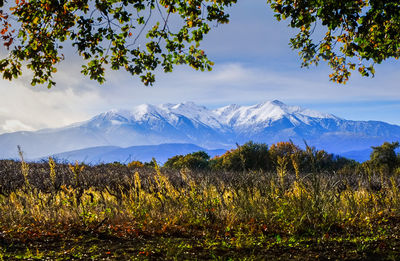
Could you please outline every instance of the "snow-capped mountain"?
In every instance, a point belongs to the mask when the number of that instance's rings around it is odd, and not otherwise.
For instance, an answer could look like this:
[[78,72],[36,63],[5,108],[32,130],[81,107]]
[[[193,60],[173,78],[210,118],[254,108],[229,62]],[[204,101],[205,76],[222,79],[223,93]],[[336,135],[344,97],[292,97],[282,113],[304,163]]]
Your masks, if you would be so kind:
[[248,106],[231,105],[211,110],[191,102],[175,104],[152,105],[146,104],[137,106],[130,110],[112,110],[98,115],[87,121],[60,128],[35,131],[9,133],[0,135],[0,158],[12,158],[17,156],[17,144],[21,146],[27,158],[37,158],[49,155],[92,147],[109,146],[126,147],[144,145],[154,145],[168,143],[189,143],[208,149],[226,149],[234,147],[236,143],[241,144],[250,140],[257,142],[264,142],[269,144],[281,141],[293,140],[297,144],[304,144],[304,139],[309,144],[333,153],[363,150],[379,145],[385,141],[391,141],[400,140],[400,126],[374,121],[350,121],[328,114],[301,108],[296,106],[289,106],[277,100]]
[[220,108],[213,111],[223,123],[235,128],[246,128],[249,126],[257,126],[264,127],[273,122],[288,116],[288,117],[293,125],[298,125],[301,123],[308,123],[313,118],[340,119],[334,115],[321,113],[319,112],[301,108],[297,106],[289,106],[279,101],[275,100],[271,102],[267,102],[251,106],[239,106],[235,104]]

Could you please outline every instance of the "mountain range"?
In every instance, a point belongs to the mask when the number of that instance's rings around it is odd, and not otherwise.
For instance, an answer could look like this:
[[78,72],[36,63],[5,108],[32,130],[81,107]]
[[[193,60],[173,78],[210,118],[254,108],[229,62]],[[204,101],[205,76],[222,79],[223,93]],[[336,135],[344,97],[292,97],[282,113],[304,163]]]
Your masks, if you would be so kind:
[[[331,153],[357,155],[357,150],[364,154],[372,146],[377,146],[386,141],[393,141],[400,140],[400,126],[378,121],[355,121],[343,119],[331,114],[323,113],[295,106],[289,106],[279,101],[275,100],[249,106],[230,105],[212,110],[191,102],[155,105],[144,104],[135,107],[130,110],[112,110],[98,115],[86,121],[59,128],[0,134],[0,158],[17,158],[17,145],[21,146],[27,159],[36,159],[56,154],[63,157],[69,155],[68,159],[75,160],[71,155],[79,155],[80,160],[87,152],[87,158],[94,162],[116,160],[125,161],[129,155],[135,155],[136,159],[141,160],[140,151],[145,154],[144,149],[136,146],[169,144],[170,153],[183,144],[192,144],[193,149],[201,148],[205,150],[228,149],[235,147],[250,140],[270,144],[291,139],[296,144],[303,145],[304,141],[318,149],[323,149]],[[146,147],[154,152],[154,147]],[[126,158],[115,157],[118,154]],[[96,158],[94,154],[103,156]]]
[[199,151],[204,151],[211,157],[223,154],[226,150],[222,149],[208,150],[193,144],[178,144],[165,144],[155,145],[133,146],[124,148],[113,146],[106,146],[94,147],[78,150],[71,151],[53,155],[52,156],[56,161],[79,162],[84,162],[93,164],[104,163],[119,162],[125,164],[135,160],[143,162],[150,162],[154,158],[161,164],[165,163],[168,159],[176,155],[184,155]]

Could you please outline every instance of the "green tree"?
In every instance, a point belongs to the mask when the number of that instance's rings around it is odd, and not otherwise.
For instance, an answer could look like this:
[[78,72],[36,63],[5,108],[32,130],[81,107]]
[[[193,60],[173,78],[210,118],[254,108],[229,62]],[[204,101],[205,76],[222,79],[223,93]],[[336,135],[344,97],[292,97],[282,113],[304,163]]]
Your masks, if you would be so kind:
[[163,166],[167,168],[174,169],[178,169],[178,170],[182,168],[183,166],[183,162],[184,156],[182,155],[177,155],[170,158],[165,162]]
[[370,156],[370,161],[376,170],[380,171],[385,169],[390,173],[392,173],[398,165],[398,154],[397,156],[395,150],[400,147],[400,146],[399,142],[395,142],[389,143],[390,142],[386,142],[380,146],[374,147],[372,147],[373,150]]
[[238,148],[228,151],[226,153],[219,157],[214,158],[210,163],[213,169],[219,169],[236,171],[251,170],[262,170],[266,171],[270,168],[270,164],[268,146],[263,143],[255,143],[251,141],[241,146],[238,146]]
[[198,151],[200,152],[196,152],[185,155],[186,156],[180,155],[174,156],[170,158],[165,162],[164,167],[179,170],[183,168],[187,168],[193,170],[205,170],[209,168],[209,161],[210,157],[207,153],[203,151]]
[[[215,23],[227,23],[229,16],[224,10],[238,0],[16,0],[14,1],[0,1],[0,35],[4,45],[8,50],[8,56],[0,60],[0,71],[5,79],[11,80],[21,76],[24,64],[32,73],[31,85],[46,84],[49,88],[56,84],[51,78],[57,70],[56,65],[65,58],[62,49],[64,45],[72,45],[85,62],[80,72],[101,83],[105,81],[105,71],[107,67],[114,70],[123,69],[133,75],[139,76],[146,86],[155,82],[154,70],[160,66],[165,72],[171,72],[176,65],[186,64],[198,70],[211,70],[213,64],[200,47],[200,43]],[[302,66],[317,64],[322,60],[326,60],[332,68],[331,80],[345,84],[353,70],[357,70],[364,76],[374,75],[374,63],[380,63],[389,58],[398,58],[400,53],[400,2],[393,0],[382,1],[374,0],[314,0],[310,1],[288,0],[266,0],[274,11],[278,20],[290,19],[290,26],[299,30],[298,34],[292,38],[290,43],[293,49],[298,49],[303,60]],[[324,32],[323,36],[314,36],[313,31]]]
[[210,156],[206,153],[204,151],[200,151],[198,152],[192,153],[185,156],[184,159],[183,166],[192,170],[205,170],[209,168],[209,162]]

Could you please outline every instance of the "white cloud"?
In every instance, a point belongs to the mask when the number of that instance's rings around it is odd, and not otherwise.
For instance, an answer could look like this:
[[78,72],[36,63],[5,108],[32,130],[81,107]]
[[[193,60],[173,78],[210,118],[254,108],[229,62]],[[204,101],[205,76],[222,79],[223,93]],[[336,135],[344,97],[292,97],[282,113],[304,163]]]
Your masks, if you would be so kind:
[[97,91],[89,91],[77,93],[71,88],[60,90],[53,89],[53,90],[42,89],[41,91],[35,91],[32,86],[27,87],[17,82],[9,83],[1,80],[0,85],[0,91],[2,94],[0,97],[0,131],[4,132],[24,129],[26,130],[50,127],[56,127],[66,125],[78,121],[86,120],[90,115],[90,108],[96,104],[99,100]]
[[2,126],[2,132],[6,132],[25,131],[31,131],[35,129],[23,123],[18,120],[6,120]]
[[[348,85],[344,86],[329,83],[327,76],[328,72],[325,68],[301,69],[286,72],[278,71],[270,68],[254,67],[238,63],[217,64],[212,72],[197,72],[185,67],[179,67],[171,74],[158,73],[156,85],[152,87],[144,87],[138,79],[122,72],[109,73],[108,80],[104,86],[99,86],[95,83],[85,79],[71,69],[60,73],[57,85],[54,89],[48,90],[43,87],[28,87],[19,82],[0,82],[0,125],[3,132],[26,127],[35,129],[47,127],[57,127],[79,121],[85,120],[96,114],[115,108],[129,108],[144,103],[156,104],[170,102],[192,101],[212,107],[233,103],[250,104],[267,100],[278,99],[291,104],[317,104],[330,103],[330,109],[334,103],[352,102],[381,101],[400,101],[400,94],[395,83],[400,81],[400,75],[394,70],[385,70],[374,79],[366,79],[355,76]],[[374,118],[380,118],[376,112]],[[9,120],[19,121],[19,125],[14,122]],[[358,105],[362,109],[362,102]],[[331,113],[337,113],[334,109]],[[359,109],[358,114],[363,112]],[[389,118],[381,116],[386,120]]]

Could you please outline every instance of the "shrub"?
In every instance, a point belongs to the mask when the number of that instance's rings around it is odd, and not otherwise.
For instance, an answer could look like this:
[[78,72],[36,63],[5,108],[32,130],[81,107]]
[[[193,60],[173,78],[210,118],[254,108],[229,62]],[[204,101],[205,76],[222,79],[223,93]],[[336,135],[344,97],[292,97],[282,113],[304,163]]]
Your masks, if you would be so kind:
[[132,169],[137,168],[143,168],[144,166],[145,165],[141,162],[139,161],[133,161],[127,164],[128,168],[134,168]]
[[395,142],[389,143],[390,142],[386,142],[381,145],[382,146],[372,147],[373,150],[370,156],[370,160],[373,166],[375,171],[381,171],[391,173],[393,173],[397,166],[399,165],[398,160],[398,156],[395,151],[395,150],[400,147],[399,142]]
[[270,170],[270,163],[268,147],[265,143],[255,143],[251,141],[241,146],[238,145],[236,149],[233,149],[220,156],[213,159],[211,165],[215,170],[220,169],[220,170],[235,171],[261,170],[265,171]]
[[209,169],[209,161],[210,157],[207,153],[203,151],[198,151],[200,152],[196,152],[188,154],[184,156],[182,155],[178,155],[168,159],[164,166],[165,167],[167,168],[179,170],[183,168],[187,168],[191,170],[205,170]]

